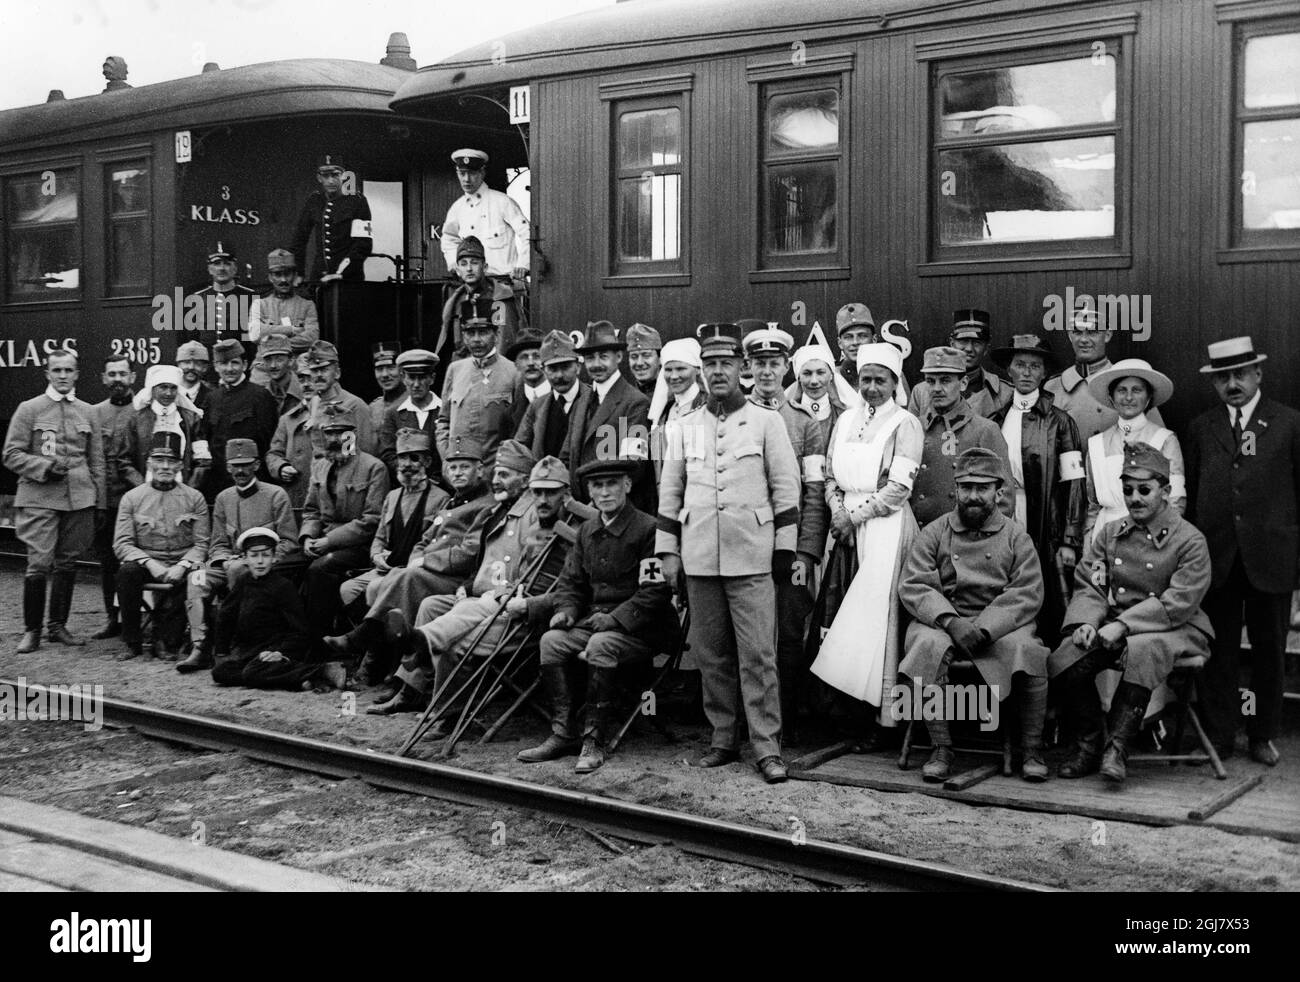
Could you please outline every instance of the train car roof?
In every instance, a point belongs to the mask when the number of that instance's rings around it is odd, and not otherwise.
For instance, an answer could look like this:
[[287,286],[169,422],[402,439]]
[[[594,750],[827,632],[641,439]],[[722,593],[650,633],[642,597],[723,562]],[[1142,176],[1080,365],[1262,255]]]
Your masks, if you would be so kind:
[[0,145],[7,151],[137,133],[281,117],[347,112],[389,112],[388,102],[410,72],[393,67],[357,61],[328,59],[297,59],[225,69],[133,88],[0,112]]
[[392,101],[393,109],[408,111],[440,98],[466,91],[553,77],[616,69],[627,69],[653,62],[715,56],[802,39],[808,41],[832,38],[846,32],[881,31],[929,22],[989,16],[1048,6],[1074,6],[1078,0],[801,0],[629,0],[535,26],[470,47],[408,77]]

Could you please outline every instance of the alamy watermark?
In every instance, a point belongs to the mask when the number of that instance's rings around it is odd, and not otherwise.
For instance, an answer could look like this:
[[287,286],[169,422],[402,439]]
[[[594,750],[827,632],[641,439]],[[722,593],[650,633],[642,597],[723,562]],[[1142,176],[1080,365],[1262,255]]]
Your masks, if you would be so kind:
[[1044,297],[1042,325],[1046,331],[1065,331],[1080,321],[1099,331],[1121,331],[1130,333],[1135,341],[1144,342],[1150,338],[1152,326],[1152,297],[1148,294],[1097,294],[1076,293],[1072,286],[1066,288],[1064,295],[1051,294]]
[[103,688],[102,684],[88,685],[28,685],[25,678],[20,676],[15,684],[0,684],[0,722],[11,722],[59,720],[81,722],[85,731],[93,732],[103,728]]
[[955,721],[979,722],[981,731],[990,732],[997,730],[1000,711],[1000,694],[998,685],[974,684],[959,685],[955,684],[922,683],[914,679],[910,685],[904,682],[894,684],[888,693],[887,710],[894,722]]

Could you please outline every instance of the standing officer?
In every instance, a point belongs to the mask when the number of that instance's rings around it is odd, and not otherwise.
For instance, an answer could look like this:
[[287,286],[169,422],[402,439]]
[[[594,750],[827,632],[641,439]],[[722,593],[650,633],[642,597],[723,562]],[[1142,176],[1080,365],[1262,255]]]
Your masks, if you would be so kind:
[[[979,416],[989,417],[1012,400],[1012,387],[995,374],[984,369],[983,360],[988,351],[991,338],[991,320],[987,311],[971,308],[954,311],[954,324],[949,336],[949,345],[964,352],[966,362],[961,391],[971,410]],[[923,380],[913,391],[907,409],[920,418],[930,402],[930,385]]]
[[[209,285],[194,292],[201,302],[203,330],[211,333],[213,342],[228,339],[238,340],[246,338],[252,302],[258,297],[255,290],[236,282],[237,262],[235,254],[218,242],[215,249],[208,256]],[[197,340],[190,331],[180,335],[186,340]]]
[[638,390],[649,399],[653,397],[661,367],[661,353],[663,345],[660,335],[653,327],[640,323],[634,323],[627,330],[625,335],[629,368]]
[[416,430],[428,436],[430,460],[428,474],[438,484],[442,465],[436,451],[436,422],[441,404],[433,389],[434,375],[439,361],[435,353],[415,347],[397,356],[396,365],[402,379],[405,399],[387,407],[378,432],[378,456],[395,476],[397,467],[397,434],[403,429]]
[[579,360],[571,338],[561,331],[551,331],[544,340],[540,349],[540,356],[550,389],[548,395],[533,400],[529,405],[514,435],[514,439],[529,447],[535,457],[541,459],[547,456],[561,457],[566,455],[570,432],[576,422],[587,417],[593,396],[591,387],[579,379]]
[[[1275,744],[1283,702],[1284,662],[1292,591],[1296,589],[1300,539],[1300,414],[1261,393],[1263,354],[1257,354],[1249,336],[1209,344],[1209,363],[1200,369],[1209,376],[1222,404],[1193,419],[1187,441],[1188,518],[1205,534],[1213,561],[1213,580],[1204,606],[1215,631],[1214,655],[1205,668],[1202,691],[1207,729],[1221,756],[1229,756],[1242,715],[1247,715],[1246,727],[1251,758],[1271,766],[1280,760]],[[1243,611],[1251,645],[1253,701],[1245,702],[1238,695],[1238,674]]]
[[395,345],[389,342],[379,342],[371,345],[373,366],[375,380],[380,389],[380,395],[371,400],[369,404],[373,432],[378,434],[383,424],[384,416],[386,411],[399,405],[406,395],[406,390],[397,361],[399,353]]
[[[294,254],[282,249],[274,249],[267,256],[268,278],[274,291],[269,295],[252,300],[248,328],[249,341],[261,344],[273,335],[288,338],[290,351],[295,355],[303,353],[319,339],[319,325],[315,303],[296,293],[297,265]],[[251,376],[254,383],[266,385],[266,376],[261,357],[265,352],[261,350],[258,358],[254,360]]]
[[[956,483],[954,467],[958,458],[965,450],[978,446],[993,451],[1009,468],[1007,444],[999,427],[987,418],[977,415],[962,396],[962,379],[966,369],[966,358],[961,350],[951,347],[935,347],[925,351],[922,371],[929,394],[928,405],[919,416],[925,436],[924,450],[921,465],[913,485],[910,503],[918,525],[922,527],[952,510],[956,503]],[[1004,495],[998,504],[1010,515],[1010,504]]]
[[737,695],[741,698],[759,770],[770,784],[787,779],[780,748],[781,714],[776,652],[774,575],[788,578],[795,556],[800,493],[799,466],[781,417],[747,401],[740,390],[741,340],[735,324],[708,324],[697,330],[709,396],[705,405],[668,426],[661,484],[656,548],[668,584],[677,584],[684,570],[698,645],[697,658],[702,676],[705,712],[713,728],[711,749],[695,763],[702,767],[717,767],[738,760]]
[[136,376],[129,359],[122,357],[111,357],[105,360],[102,381],[109,393],[108,398],[92,407],[99,423],[104,450],[106,487],[108,511],[104,522],[98,522],[95,534],[95,552],[100,564],[100,576],[107,622],[104,628],[91,637],[99,640],[118,636],[121,630],[116,603],[116,574],[118,563],[112,548],[113,530],[121,497],[128,488],[117,465],[116,452],[119,423],[134,413],[133,399]]
[[364,280],[364,262],[371,253],[373,244],[370,206],[363,194],[342,194],[342,182],[345,169],[341,157],[336,154],[326,154],[318,160],[316,179],[321,189],[311,193],[304,204],[295,229],[291,252],[297,258],[305,257],[309,239],[316,233],[316,249],[310,280],[322,282],[340,279],[356,282]]
[[369,406],[357,396],[342,388],[339,383],[341,372],[337,347],[328,341],[318,341],[308,352],[308,361],[311,371],[315,398],[311,403],[310,417],[306,425],[316,457],[324,454],[325,442],[322,430],[326,407],[333,407],[336,416],[340,411],[349,416],[354,424],[354,439],[358,449],[372,454],[376,452],[376,435]]
[[296,513],[300,513],[304,504],[310,480],[310,469],[314,454],[310,430],[306,427],[310,420],[314,389],[307,361],[308,355],[298,355],[295,376],[306,400],[287,409],[280,417],[265,462],[269,478],[285,488]]
[[10,422],[3,450],[3,465],[18,476],[15,531],[27,552],[23,604],[25,632],[16,651],[21,654],[38,649],[49,577],[51,584],[47,639],[63,644],[84,645],[65,629],[75,583],[75,560],[92,545],[97,514],[101,521],[107,506],[102,433],[93,407],[75,397],[75,386],[79,376],[77,355],[72,350],[58,349],[47,357],[45,373],[48,384],[44,394],[20,403]]
[[488,319],[476,316],[465,319],[462,329],[469,356],[451,363],[446,371],[440,409],[435,423],[437,450],[443,459],[457,439],[470,441],[481,447],[485,466],[491,468],[498,443],[510,437],[510,410],[517,373],[514,365],[502,358],[498,351],[498,326]]
[[462,149],[454,152],[452,158],[463,194],[449,209],[443,224],[441,248],[449,270],[455,270],[458,257],[458,247],[465,238],[474,236],[482,243],[488,274],[525,280],[529,272],[529,221],[520,208],[508,195],[484,186],[485,170],[489,157],[485,152],[475,149]]
[[263,385],[276,401],[277,409],[280,416],[293,411],[297,407],[306,403],[308,396],[292,367],[295,360],[290,340],[287,336],[276,334],[268,337],[260,344],[258,357],[262,370],[261,374],[263,381],[252,378],[253,383]]
[[203,489],[206,497],[213,500],[218,492],[231,485],[231,478],[225,464],[224,453],[228,441],[239,438],[252,440],[257,446],[259,459],[267,453],[276,429],[278,418],[276,399],[264,388],[249,381],[246,370],[247,362],[243,346],[233,338],[216,343],[213,351],[220,383],[211,395],[208,408],[200,423],[200,438],[206,441],[213,460]]

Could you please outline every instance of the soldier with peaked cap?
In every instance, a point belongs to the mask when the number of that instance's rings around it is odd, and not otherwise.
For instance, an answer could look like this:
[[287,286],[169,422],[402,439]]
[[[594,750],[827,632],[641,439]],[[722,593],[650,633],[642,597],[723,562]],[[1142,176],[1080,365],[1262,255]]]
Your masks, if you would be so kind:
[[341,604],[338,590],[350,570],[367,566],[371,542],[377,530],[389,484],[387,470],[379,459],[356,449],[356,424],[351,413],[339,407],[326,407],[324,425],[325,455],[313,461],[311,483],[303,513],[299,541],[309,562],[305,590],[308,612],[319,633],[330,633]]
[[435,483],[441,483],[441,462],[436,449],[436,420],[441,407],[440,401],[433,391],[434,378],[439,359],[434,353],[421,348],[413,348],[398,355],[394,364],[401,375],[404,398],[386,408],[378,432],[378,456],[395,476],[397,468],[397,434],[404,429],[417,430],[429,438],[429,474]]
[[804,655],[808,618],[813,606],[812,590],[827,541],[829,518],[825,497],[825,443],[819,423],[807,408],[791,405],[782,387],[793,346],[791,334],[760,321],[744,320],[736,322],[743,332],[744,351],[755,384],[749,401],[778,413],[785,426],[801,470],[802,491],[796,557],[789,571],[773,570],[776,588],[778,641],[777,656],[781,687],[782,711],[786,742],[792,742],[806,662]]
[[259,345],[257,357],[254,361],[250,375],[252,382],[269,387],[279,400],[288,381],[280,373],[276,386],[268,385],[268,374],[264,368],[265,342],[274,336],[285,337],[292,355],[304,352],[319,339],[319,326],[315,303],[296,293],[297,265],[294,254],[278,247],[267,255],[268,278],[272,286],[272,294],[252,300],[249,317],[248,332],[249,340]]
[[184,342],[178,347],[176,355],[176,366],[182,371],[181,393],[190,400],[196,409],[205,411],[212,386],[204,379],[210,369],[211,359],[208,350],[201,341],[193,340]]
[[448,449],[457,438],[471,441],[482,448],[485,465],[491,467],[498,443],[511,437],[511,408],[514,387],[518,374],[513,364],[499,354],[499,327],[486,317],[473,316],[463,322],[461,330],[469,356],[450,363],[445,376],[440,411],[435,423],[437,450],[444,460]]
[[206,441],[213,459],[203,486],[204,494],[211,500],[222,490],[232,484],[224,459],[224,451],[229,440],[239,438],[252,440],[257,446],[260,458],[266,454],[276,429],[278,418],[276,399],[265,388],[249,381],[243,345],[231,339],[214,344],[213,355],[220,383],[212,392],[206,412],[200,423],[199,438]]
[[[115,530],[114,549],[120,561],[117,582],[122,624],[122,639],[127,649],[122,658],[133,658],[142,654],[141,613],[143,586],[149,581],[172,583],[174,592],[168,607],[180,614],[183,585],[188,574],[202,563],[207,554],[210,535],[209,509],[202,493],[177,481],[181,462],[181,442],[179,434],[166,430],[153,433],[150,452],[149,480],[123,495]],[[159,638],[160,653],[166,656],[174,641],[179,644],[181,630],[179,622],[174,637]],[[173,618],[155,617],[170,624]]]
[[512,432],[516,432],[532,402],[551,393],[551,387],[547,378],[541,352],[544,339],[540,333],[531,328],[526,328],[518,334],[515,340],[506,350],[506,355],[515,365],[518,374],[511,406]]
[[659,332],[652,327],[638,322],[631,325],[625,333],[629,369],[637,387],[648,398],[652,398],[661,367],[661,353],[663,345]]
[[452,271],[461,282],[450,294],[443,306],[441,331],[435,349],[440,358],[451,361],[465,356],[464,323],[469,320],[479,318],[489,319],[497,326],[499,333],[498,344],[504,352],[513,344],[517,332],[527,326],[521,307],[516,302],[514,289],[509,283],[488,274],[483,243],[472,234],[463,239],[456,248],[456,260]]
[[265,459],[265,464],[270,480],[284,487],[296,514],[300,514],[310,482],[310,470],[314,454],[310,431],[307,427],[311,414],[311,404],[314,394],[307,354],[297,357],[295,376],[308,401],[293,406],[280,416],[272,442]]
[[[595,770],[604,763],[607,746],[617,733],[616,671],[622,666],[652,659],[656,652],[673,650],[678,643],[677,619],[660,561],[654,554],[656,519],[634,507],[628,500],[636,461],[595,461],[581,468],[576,479],[586,484],[588,496],[599,513],[582,524],[550,598],[554,611],[540,643],[541,680],[551,705],[552,732],[542,745],[517,754],[522,762],[553,760],[582,750],[575,769],[579,774]],[[580,739],[576,716],[585,691],[586,720]]]
[[297,222],[290,252],[300,260],[306,257],[308,243],[314,232],[316,236],[316,250],[309,280],[324,282],[336,279],[358,282],[364,280],[364,265],[373,248],[373,235],[370,206],[363,194],[343,194],[344,163],[339,155],[331,153],[317,158],[316,180],[321,189],[312,192],[305,201]]
[[371,400],[369,404],[373,432],[379,434],[383,423],[385,412],[401,403],[406,395],[406,389],[397,360],[400,353],[396,345],[390,342],[379,342],[371,345],[372,362],[375,380],[380,389],[380,395]]
[[116,448],[120,438],[119,427],[123,420],[134,414],[133,398],[136,375],[129,358],[110,355],[104,362],[101,379],[109,393],[106,399],[91,406],[99,424],[103,446],[107,505],[107,513],[104,522],[97,521],[94,538],[94,550],[100,566],[100,576],[104,607],[107,618],[106,626],[92,636],[96,641],[118,636],[121,630],[116,601],[116,572],[118,565],[112,542],[117,511],[121,497],[129,487],[125,482],[117,465]]
[[1250,638],[1254,711],[1245,721],[1251,759],[1272,766],[1279,761],[1275,740],[1281,726],[1290,595],[1297,588],[1300,565],[1300,413],[1261,392],[1263,354],[1256,351],[1248,335],[1209,344],[1209,363],[1202,367],[1221,403],[1192,420],[1185,447],[1188,483],[1188,518],[1205,534],[1213,561],[1213,579],[1204,606],[1218,638],[1200,688],[1207,730],[1222,756],[1230,752],[1247,706],[1239,696],[1240,635],[1243,618]]
[[875,322],[869,308],[863,303],[851,302],[842,306],[837,312],[836,319],[837,339],[840,351],[839,373],[856,392],[858,386],[856,362],[857,351],[862,344],[874,343],[878,340]]
[[463,239],[473,236],[481,242],[485,253],[488,274],[523,280],[528,276],[530,263],[530,223],[519,206],[505,193],[488,188],[485,184],[485,171],[489,157],[485,152],[475,149],[461,149],[451,155],[463,194],[448,210],[442,227],[441,248],[449,270],[455,270],[459,256],[458,248]]
[[710,749],[696,765],[714,768],[739,759],[739,717],[742,704],[759,770],[769,783],[786,778],[780,745],[781,715],[776,650],[774,570],[790,569],[797,544],[800,491],[799,465],[781,417],[746,400],[739,388],[742,342],[735,324],[706,324],[697,329],[709,396],[705,406],[668,425],[660,489],[656,548],[667,582],[675,587],[684,571],[693,616],[696,656],[702,675],[704,707],[713,729]]
[[177,672],[186,673],[212,666],[212,651],[207,642],[211,598],[223,596],[248,570],[239,557],[237,541],[246,530],[257,527],[273,528],[279,538],[273,558],[283,573],[288,565],[301,565],[302,557],[296,550],[297,527],[289,497],[283,488],[258,480],[257,476],[261,463],[255,442],[237,437],[227,443],[224,458],[234,485],[218,494],[214,503],[210,540],[205,562],[189,574],[186,592],[186,610],[190,626],[191,651],[189,657],[177,664]]
[[[1139,732],[1153,690],[1165,682],[1178,656],[1209,656],[1214,630],[1200,605],[1211,585],[1211,558],[1205,537],[1170,506],[1170,466],[1162,452],[1144,443],[1125,447],[1121,475],[1128,516],[1107,523],[1088,544],[1076,573],[1074,594],[1063,621],[1069,636],[1052,655],[1049,664],[1065,721],[1075,736],[1075,750],[1059,769],[1060,777],[1077,778],[1100,770],[1106,779],[1119,783],[1126,779],[1127,751]],[[1117,667],[1123,676],[1112,698],[1103,755],[1103,718],[1095,679],[1100,671]]]
[[355,442],[358,449],[373,454],[377,452],[377,435],[374,429],[369,406],[357,396],[341,387],[340,382],[341,371],[338,349],[329,341],[317,341],[308,352],[308,363],[311,369],[315,398],[310,404],[310,417],[305,425],[311,439],[315,456],[320,457],[324,452],[323,423],[327,406],[350,416],[355,426]]
[[[240,340],[247,337],[251,306],[257,295],[255,290],[237,282],[237,260],[233,251],[219,241],[208,256],[207,269],[210,281],[207,285],[194,291],[192,295],[200,300],[203,337],[215,343],[227,339]],[[193,330],[181,331],[180,337],[185,341],[198,340]]]
[[98,419],[91,406],[76,398],[75,387],[79,374],[76,352],[60,349],[47,356],[45,374],[48,382],[43,394],[20,403],[10,421],[3,449],[3,465],[17,476],[15,532],[27,551],[23,603],[25,633],[18,647],[18,654],[38,649],[49,581],[51,587],[47,638],[63,644],[84,645],[65,628],[75,585],[75,562],[93,543],[97,513],[102,522],[107,507],[103,439]]
[[[962,351],[966,359],[966,371],[963,378],[962,396],[975,414],[985,417],[992,417],[996,411],[1007,404],[1011,399],[1012,387],[996,375],[983,367],[983,360],[989,349],[991,338],[991,319],[986,311],[973,308],[954,310],[953,327],[949,336],[949,345]],[[913,391],[908,403],[908,410],[918,417],[928,406],[930,394],[927,382],[921,381]]]
[[308,397],[294,370],[296,361],[290,341],[287,336],[277,334],[267,337],[259,346],[258,362],[261,366],[261,383],[251,374],[251,380],[264,386],[276,401],[280,416],[307,402]]
[[514,439],[529,447],[535,457],[556,456],[566,456],[569,435],[576,422],[587,417],[593,396],[590,386],[579,379],[579,356],[570,337],[559,331],[551,331],[543,341],[539,353],[549,389],[548,394],[534,399],[529,405],[514,434]]
[[995,350],[993,359],[1006,370],[1013,390],[1012,400],[992,414],[991,420],[999,426],[1007,445],[1010,476],[1007,492],[1013,506],[1013,516],[1036,543],[1044,575],[1046,593],[1038,620],[1039,634],[1048,645],[1058,643],[1067,590],[1082,546],[1086,491],[1081,442],[1074,419],[1054,405],[1052,396],[1041,387],[1056,358],[1039,335],[1014,335],[1011,345]]
[[[944,346],[927,349],[922,369],[929,391],[928,405],[919,416],[925,440],[920,469],[913,485],[910,503],[918,525],[922,527],[952,510],[956,503],[955,463],[964,451],[977,446],[990,450],[1006,463],[1008,454],[1006,442],[998,426],[990,420],[975,413],[962,395],[962,381],[966,371],[966,356],[958,349]],[[1004,496],[999,499],[1000,506],[1009,514],[1012,503]]]
[[[959,455],[954,474],[959,496],[954,508],[922,529],[909,551],[899,589],[904,607],[915,618],[906,631],[906,655],[898,670],[922,686],[947,685],[949,664],[957,655],[970,660],[999,702],[1008,698],[1014,685],[1019,697],[1024,780],[1037,782],[1048,778],[1041,740],[1047,701],[1047,649],[1035,634],[1035,621],[1043,591],[1043,578],[1035,547],[1020,525],[1008,519],[997,507],[1005,485],[1005,461],[991,450],[974,446]],[[922,773],[927,782],[948,779],[954,757],[946,718],[928,719],[926,723],[934,750]],[[896,717],[909,718],[894,704],[890,709]]]

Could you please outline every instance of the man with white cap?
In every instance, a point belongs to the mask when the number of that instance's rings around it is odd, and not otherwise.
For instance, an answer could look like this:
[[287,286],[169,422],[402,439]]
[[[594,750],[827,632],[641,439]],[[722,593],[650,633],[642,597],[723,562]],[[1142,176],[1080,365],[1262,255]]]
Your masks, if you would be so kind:
[[420,348],[412,348],[397,356],[395,364],[400,373],[404,398],[386,408],[378,432],[378,455],[395,478],[398,467],[398,434],[403,430],[414,430],[428,437],[428,474],[436,484],[440,482],[441,463],[436,450],[436,422],[441,406],[440,400],[433,392],[434,378],[439,359],[433,352]]
[[473,235],[483,244],[488,274],[523,280],[528,276],[530,263],[529,240],[529,222],[522,209],[506,194],[485,186],[485,172],[489,157],[485,151],[467,148],[455,151],[451,156],[463,194],[449,208],[442,227],[441,248],[449,270],[455,270],[458,247],[462,239]]
[[182,372],[178,367],[167,365],[152,365],[147,370],[144,385],[134,400],[135,411],[119,425],[116,451],[116,468],[126,487],[136,487],[146,482],[148,469],[147,465],[153,432],[165,430],[179,434],[181,449],[181,482],[192,483],[196,467],[205,469],[212,463],[207,441],[200,436],[202,414],[182,391]]
[[310,194],[304,204],[296,225],[290,251],[299,261],[306,257],[308,241],[316,234],[316,251],[309,279],[321,282],[339,279],[355,282],[364,280],[364,265],[373,248],[373,235],[370,206],[363,194],[343,194],[343,181],[346,170],[341,155],[330,153],[317,158],[316,180],[320,188]]
[[[1229,754],[1244,714],[1251,758],[1272,767],[1280,758],[1273,741],[1278,736],[1283,699],[1284,663],[1292,591],[1297,588],[1300,563],[1300,412],[1263,395],[1260,388],[1266,355],[1255,351],[1251,337],[1239,337],[1209,344],[1209,363],[1200,370],[1209,376],[1222,405],[1206,411],[1191,422],[1187,439],[1188,517],[1205,534],[1213,561],[1213,579],[1204,606],[1215,630],[1214,656],[1206,666],[1201,694],[1207,731],[1222,756]],[[1243,614],[1251,644],[1252,678],[1250,694],[1239,698],[1240,637]]]

